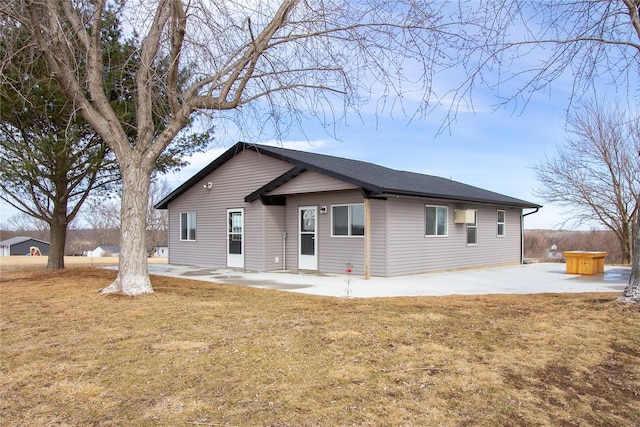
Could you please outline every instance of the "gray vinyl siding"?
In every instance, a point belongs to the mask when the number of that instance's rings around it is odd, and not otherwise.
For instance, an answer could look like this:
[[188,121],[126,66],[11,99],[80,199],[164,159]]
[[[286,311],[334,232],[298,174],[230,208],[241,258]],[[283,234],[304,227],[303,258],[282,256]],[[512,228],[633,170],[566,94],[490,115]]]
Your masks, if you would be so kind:
[[244,209],[244,253],[245,257],[244,260],[245,270],[265,271],[264,250],[264,232],[265,226],[264,222],[265,218],[264,212],[265,208],[258,200]]
[[[286,214],[288,238],[287,243],[287,268],[291,270],[298,270],[298,209],[302,206],[316,206],[318,210],[318,271],[330,273],[345,273],[347,263],[351,263],[353,267],[353,275],[364,275],[364,236],[349,236],[331,237],[331,205],[362,204],[364,200],[360,191],[343,191],[327,193],[319,193],[291,196],[287,198]],[[327,206],[327,213],[319,214],[321,206]]]
[[[443,202],[400,199],[388,199],[389,218],[388,223],[388,272],[389,276],[500,264],[516,263],[520,262],[520,209],[505,209],[506,229],[506,237],[497,237],[497,211],[500,207],[452,204]],[[448,206],[448,237],[425,237],[425,205]],[[478,244],[469,246],[466,239],[467,228],[465,224],[454,224],[455,209],[478,209]]]
[[278,195],[295,194],[315,192],[335,191],[349,189],[355,189],[356,187],[343,181],[312,171],[306,171],[293,180],[286,183],[267,194],[270,195]]
[[[169,262],[174,264],[197,265],[217,267],[227,266],[226,258],[227,208],[244,208],[245,234],[245,269],[261,271],[265,269],[264,253],[265,221],[268,216],[264,211],[270,208],[262,205],[260,201],[249,203],[244,202],[244,197],[290,169],[292,165],[266,156],[260,156],[251,150],[245,150],[224,164],[169,204],[169,243],[170,247]],[[196,211],[196,241],[180,241],[180,213]],[[207,189],[202,186],[211,180],[213,188]]]
[[[288,194],[285,206],[265,206],[259,200],[249,203],[244,202],[244,197],[291,169],[291,164],[266,156],[261,156],[250,150],[245,150],[223,164],[206,177],[169,203],[169,263],[178,264],[223,267],[227,265],[227,209],[244,208],[244,266],[247,271],[298,270],[298,210],[300,206],[315,206],[318,210],[318,230],[317,239],[318,271],[329,273],[345,273],[347,263],[352,263],[354,275],[364,275],[364,250],[365,238],[361,236],[332,236],[332,205],[364,204],[362,193],[335,179],[313,172],[306,172],[278,189],[279,194]],[[370,200],[370,230],[365,230],[371,237],[371,275],[384,277],[480,266],[520,262],[520,229],[521,209],[416,199],[390,198],[383,200]],[[448,206],[448,237],[425,237],[425,205]],[[455,209],[478,209],[478,246],[466,245],[466,225],[454,223]],[[180,216],[182,212],[196,212],[196,241],[180,241]],[[497,237],[497,209],[505,210],[505,237]],[[283,246],[282,231],[287,231],[286,248],[286,266],[282,256]],[[319,211],[324,205],[328,209],[324,215]],[[203,188],[211,180],[212,189]]]
[[370,251],[370,272],[372,276],[386,277],[388,274],[388,221],[387,209],[388,205],[387,201],[372,199],[370,203],[371,218],[370,219],[371,236],[370,243],[371,246]]
[[[264,270],[267,271],[279,270],[283,269],[283,250],[282,232],[286,231],[285,217],[286,213],[285,206],[264,206],[265,222],[264,234],[263,243],[264,241],[263,252],[265,255],[265,263]],[[278,262],[275,261],[276,257],[279,258]]]

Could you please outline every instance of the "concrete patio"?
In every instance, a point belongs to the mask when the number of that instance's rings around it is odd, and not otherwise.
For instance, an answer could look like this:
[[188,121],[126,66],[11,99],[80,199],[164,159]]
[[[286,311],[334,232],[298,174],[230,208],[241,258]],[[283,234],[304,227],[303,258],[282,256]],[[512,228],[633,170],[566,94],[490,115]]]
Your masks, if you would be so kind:
[[215,268],[166,264],[148,265],[150,274],[253,287],[335,297],[381,297],[504,294],[569,293],[598,292],[608,292],[621,293],[629,281],[630,267],[606,266],[605,273],[591,276],[571,274],[565,274],[565,264],[557,263],[538,263],[522,265],[425,274],[385,278],[375,277],[365,281],[362,277],[334,274],[323,274],[288,272],[249,272],[226,268]]

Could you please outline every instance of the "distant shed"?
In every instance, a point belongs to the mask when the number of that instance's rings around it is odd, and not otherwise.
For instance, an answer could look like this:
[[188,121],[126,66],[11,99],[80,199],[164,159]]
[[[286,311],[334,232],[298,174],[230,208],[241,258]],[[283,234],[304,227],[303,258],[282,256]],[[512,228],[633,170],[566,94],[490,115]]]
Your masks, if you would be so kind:
[[115,257],[119,256],[120,247],[116,245],[105,245],[99,246],[93,250],[86,251],[84,255],[88,257]]
[[49,251],[50,243],[30,237],[14,237],[0,242],[0,256],[10,256],[19,255],[24,256],[29,254],[32,247],[37,247],[42,255],[48,255]]

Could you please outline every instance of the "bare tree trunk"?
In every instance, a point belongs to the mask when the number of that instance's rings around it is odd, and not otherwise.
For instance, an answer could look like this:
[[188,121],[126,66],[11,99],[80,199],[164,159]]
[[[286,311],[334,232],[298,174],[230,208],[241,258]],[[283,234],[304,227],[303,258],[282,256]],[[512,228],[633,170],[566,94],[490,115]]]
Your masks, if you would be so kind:
[[632,234],[634,230],[630,230],[629,223],[628,221],[623,221],[622,226],[622,236],[621,240],[622,256],[622,264],[628,264],[632,262],[633,245],[633,241],[634,237]]
[[153,292],[147,269],[147,255],[145,238],[147,205],[148,201],[151,176],[150,170],[142,166],[139,161],[121,162],[122,182],[123,186],[121,212],[121,234],[119,264],[119,270],[118,275],[112,284],[101,290],[101,293],[121,293],[127,295],[139,295]]
[[55,270],[64,269],[64,254],[66,241],[67,223],[66,203],[62,204],[58,203],[54,208],[52,214],[52,219],[50,225],[50,244],[47,265],[47,270]]
[[636,215],[635,222],[635,226],[633,230],[634,237],[632,253],[632,264],[629,282],[622,294],[618,299],[619,302],[640,304],[640,215]]

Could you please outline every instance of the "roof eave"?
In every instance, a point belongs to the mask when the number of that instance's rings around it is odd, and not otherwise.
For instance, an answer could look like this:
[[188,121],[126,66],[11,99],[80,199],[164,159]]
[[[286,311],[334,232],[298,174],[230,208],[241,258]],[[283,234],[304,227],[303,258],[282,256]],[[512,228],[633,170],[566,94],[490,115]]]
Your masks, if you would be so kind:
[[411,192],[407,191],[383,188],[378,195],[385,195],[400,196],[424,198],[428,198],[462,202],[498,205],[525,208],[542,208],[542,206],[540,205],[521,200],[505,201],[479,198],[467,197],[463,197],[452,195],[447,195],[424,192]]

